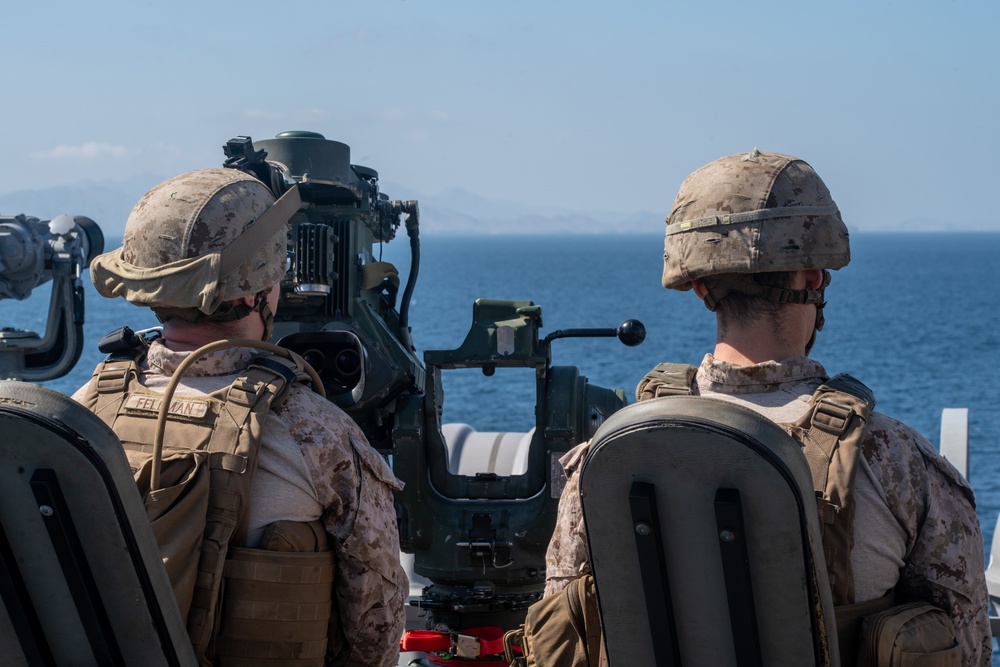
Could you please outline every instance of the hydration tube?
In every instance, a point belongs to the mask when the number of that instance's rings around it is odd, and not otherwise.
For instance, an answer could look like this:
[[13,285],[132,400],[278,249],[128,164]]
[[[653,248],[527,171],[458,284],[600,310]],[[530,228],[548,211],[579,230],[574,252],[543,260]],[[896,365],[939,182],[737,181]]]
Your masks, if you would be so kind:
[[[292,353],[286,349],[268,342],[248,339],[233,339],[216,341],[195,350],[180,364],[170,379],[158,414],[154,439],[150,486],[151,493],[159,488],[163,440],[169,406],[174,393],[187,369],[197,360],[214,351],[229,348],[255,348],[275,353],[288,359],[292,359]],[[302,359],[303,367],[313,383],[313,390],[325,399],[326,395],[322,382],[314,368]]]

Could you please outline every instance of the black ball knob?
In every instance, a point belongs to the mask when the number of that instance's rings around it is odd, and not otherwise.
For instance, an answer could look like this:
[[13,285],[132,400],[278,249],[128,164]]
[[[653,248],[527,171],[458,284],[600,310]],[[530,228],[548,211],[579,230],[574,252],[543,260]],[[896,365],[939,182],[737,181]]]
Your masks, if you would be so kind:
[[630,319],[625,321],[618,327],[617,332],[618,339],[624,344],[631,347],[639,345],[644,341],[646,334],[645,328],[641,321],[634,319]]

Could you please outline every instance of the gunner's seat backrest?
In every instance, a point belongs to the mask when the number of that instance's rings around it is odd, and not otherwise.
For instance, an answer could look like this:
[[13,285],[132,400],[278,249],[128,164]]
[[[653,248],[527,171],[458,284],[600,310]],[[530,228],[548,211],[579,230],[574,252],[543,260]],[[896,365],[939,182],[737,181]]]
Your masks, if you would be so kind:
[[612,415],[596,432],[580,473],[582,504],[608,659],[611,667],[634,665],[835,665],[839,663],[833,607],[827,576],[810,470],[798,444],[778,426],[750,409],[714,398],[670,396],[638,402]]
[[117,437],[99,418],[66,396],[43,387],[15,381],[0,381],[0,597],[0,665],[195,665],[195,658],[129,465]]

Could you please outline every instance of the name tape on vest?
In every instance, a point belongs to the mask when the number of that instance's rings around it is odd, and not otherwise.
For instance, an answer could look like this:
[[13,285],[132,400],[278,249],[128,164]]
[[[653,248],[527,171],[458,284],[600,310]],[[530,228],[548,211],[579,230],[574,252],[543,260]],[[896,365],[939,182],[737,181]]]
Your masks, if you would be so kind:
[[[208,414],[209,401],[196,399],[173,398],[167,414],[191,420],[201,420]],[[125,411],[158,414],[163,400],[161,396],[145,394],[130,394],[124,404]]]

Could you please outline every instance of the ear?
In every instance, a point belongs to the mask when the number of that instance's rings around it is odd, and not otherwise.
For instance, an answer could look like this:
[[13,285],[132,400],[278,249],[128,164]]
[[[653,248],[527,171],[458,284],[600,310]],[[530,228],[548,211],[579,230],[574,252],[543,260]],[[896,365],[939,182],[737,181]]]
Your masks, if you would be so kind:
[[708,294],[708,289],[703,280],[701,279],[692,279],[691,283],[693,290],[698,297],[702,300],[704,300]]
[[245,296],[241,298],[243,303],[247,306],[252,308],[255,304],[255,296]]
[[823,283],[823,272],[819,269],[810,269],[806,270],[803,270],[806,282],[806,289],[813,289],[811,290],[819,289]]

